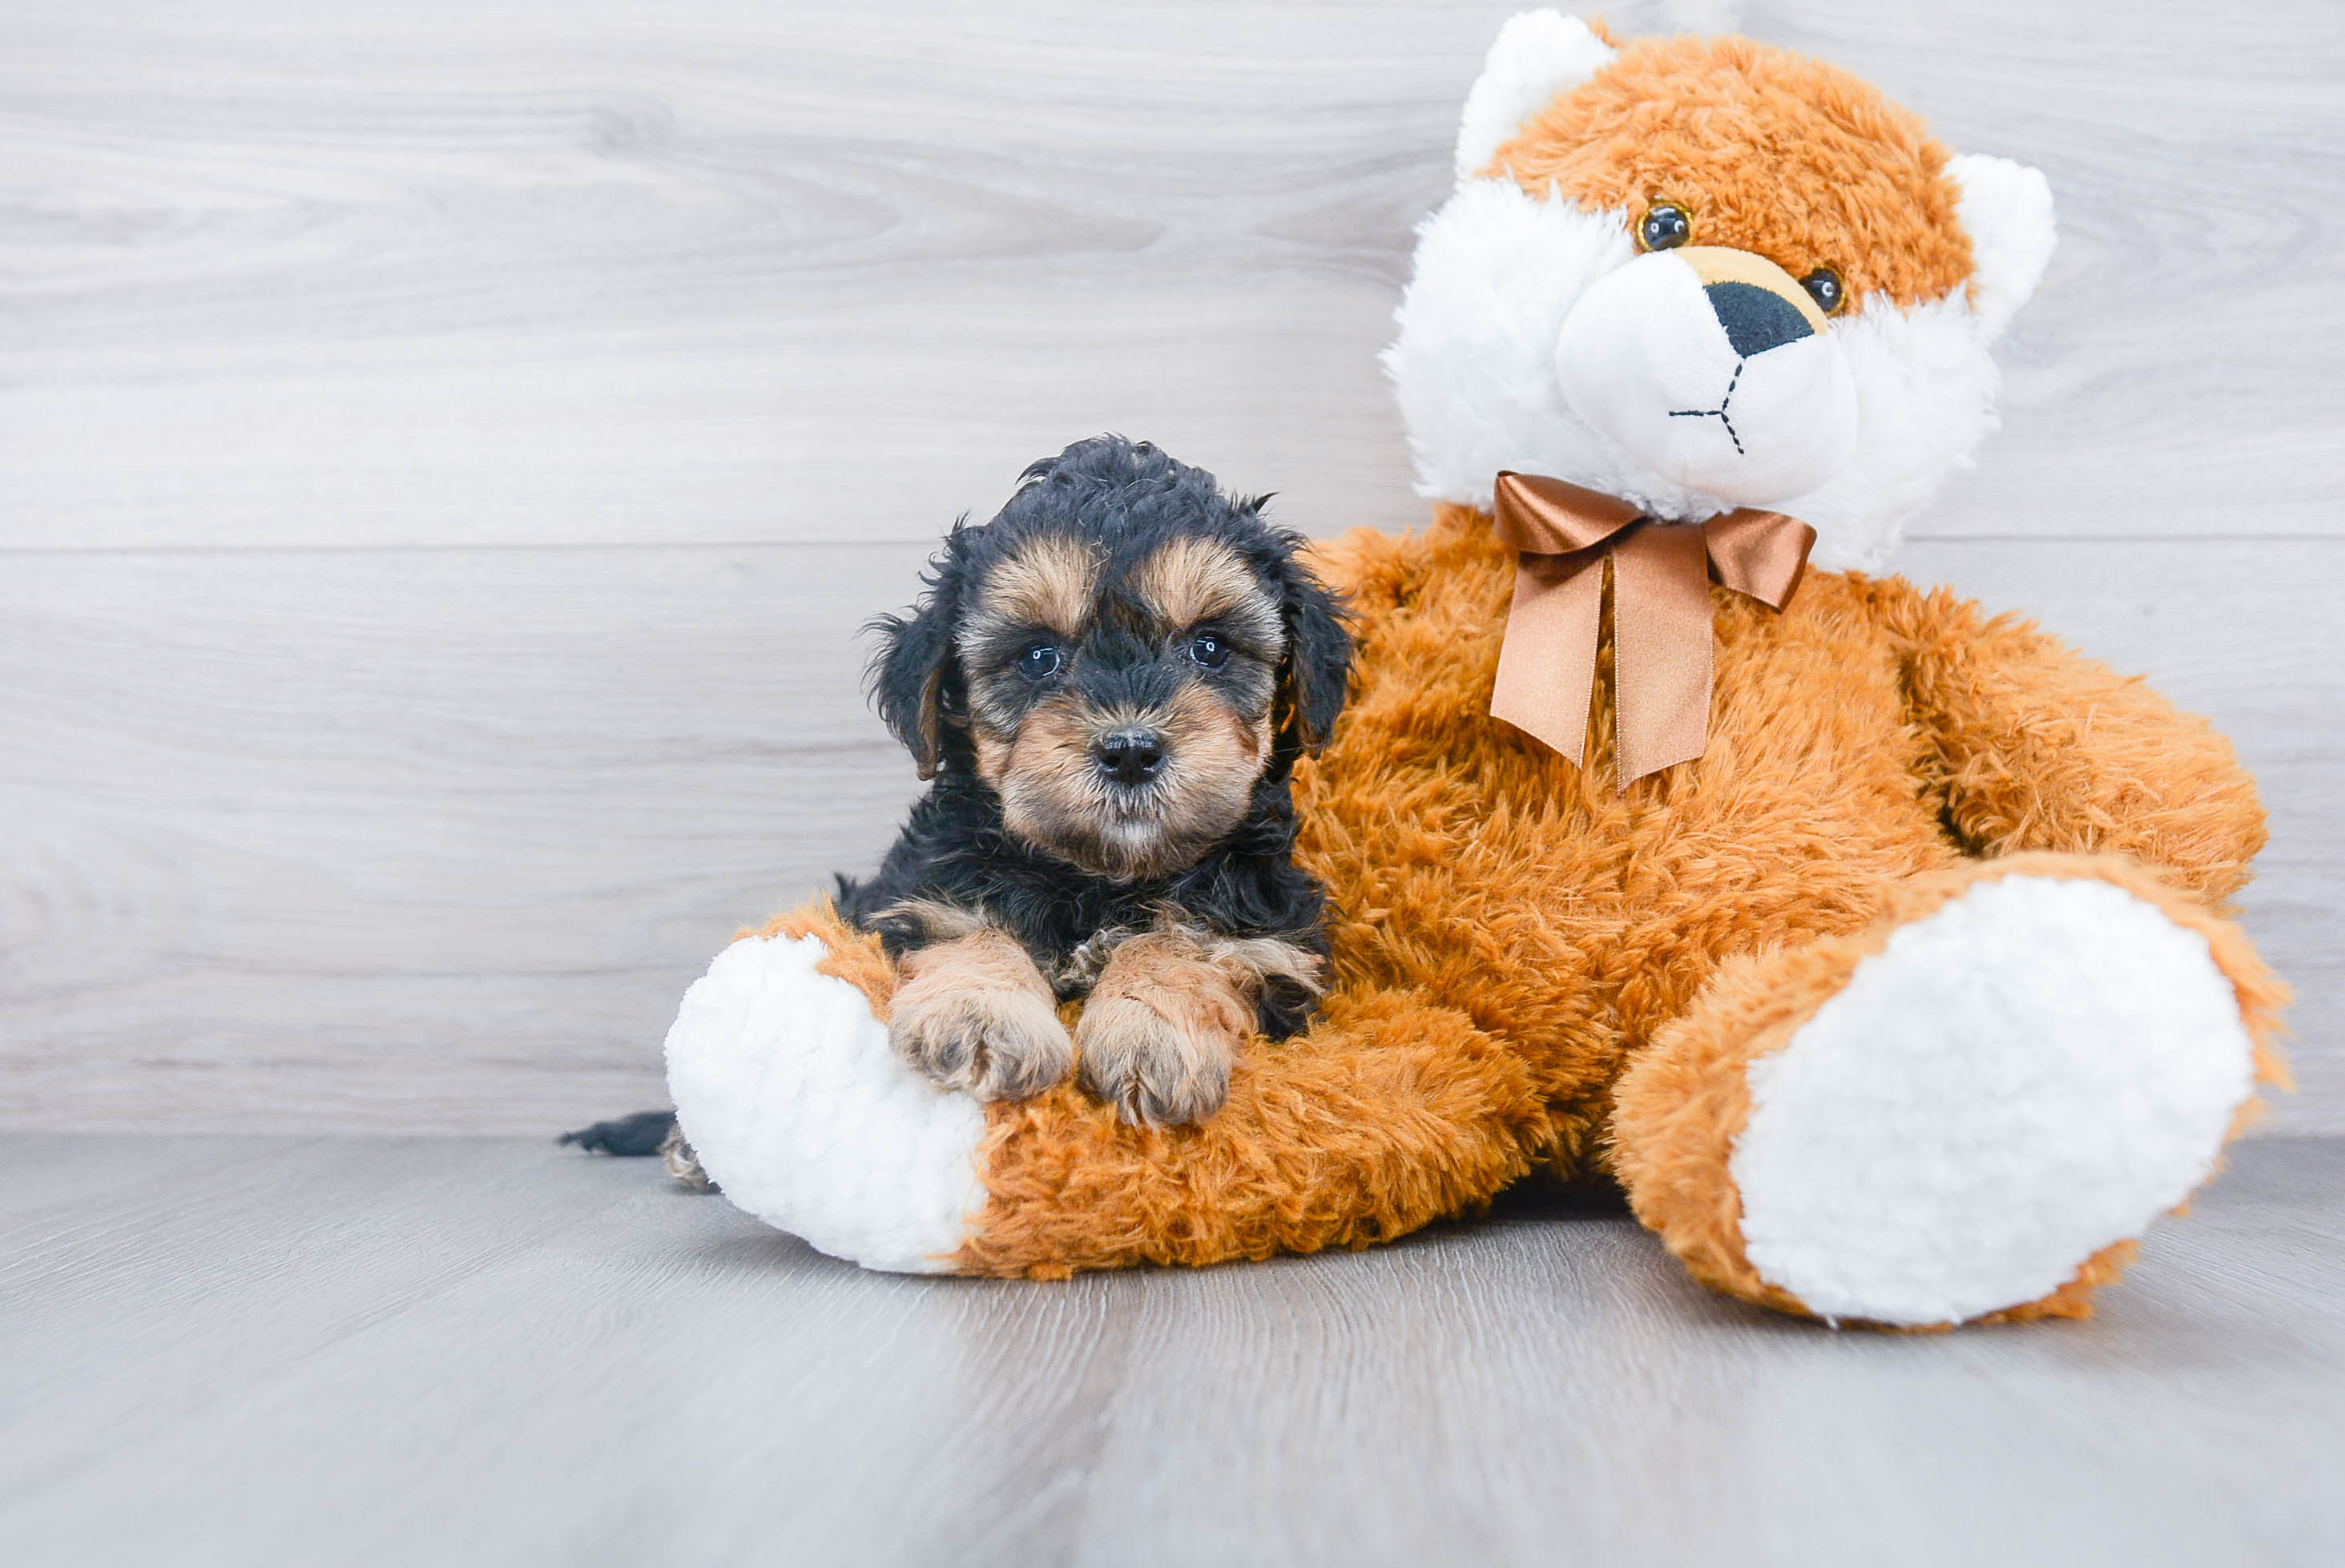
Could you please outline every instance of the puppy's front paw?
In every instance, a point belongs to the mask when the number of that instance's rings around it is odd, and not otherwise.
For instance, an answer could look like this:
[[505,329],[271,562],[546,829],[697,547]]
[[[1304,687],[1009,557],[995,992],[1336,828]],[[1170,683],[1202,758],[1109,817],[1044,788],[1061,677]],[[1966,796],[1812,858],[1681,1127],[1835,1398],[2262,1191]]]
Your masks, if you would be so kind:
[[1210,960],[1203,947],[1185,932],[1165,931],[1132,937],[1114,948],[1100,972],[1076,1029],[1081,1082],[1089,1091],[1115,1106],[1127,1124],[1172,1125],[1203,1121],[1227,1099],[1231,1070],[1253,1027],[1254,1010],[1225,967]]
[[886,1031],[898,1055],[932,1079],[981,1099],[1020,1099],[1041,1093],[1074,1069],[1074,1047],[1045,991],[1001,984],[971,984],[949,967],[922,972],[898,988]]
[[1244,1039],[1243,1023],[1224,1007],[1182,1005],[1161,1012],[1135,995],[1095,993],[1080,1020],[1076,1039],[1081,1052],[1081,1081],[1091,1093],[1116,1107],[1122,1119],[1133,1125],[1174,1125],[1202,1121],[1220,1108],[1227,1097],[1231,1070]]

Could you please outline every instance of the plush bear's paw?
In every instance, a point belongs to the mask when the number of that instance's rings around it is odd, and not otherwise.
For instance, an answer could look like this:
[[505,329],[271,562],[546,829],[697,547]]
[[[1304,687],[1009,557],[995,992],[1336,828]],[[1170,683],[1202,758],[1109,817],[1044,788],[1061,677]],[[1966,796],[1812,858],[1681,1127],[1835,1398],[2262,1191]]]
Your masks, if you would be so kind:
[[[870,990],[830,971],[833,952],[821,936],[745,938],[727,948],[687,993],[665,1043],[669,1084],[694,1167],[736,1206],[827,1253],[873,1268],[921,1272],[947,1271],[972,1232],[986,1198],[977,1156],[986,1130],[983,1107],[910,1070],[891,1046]],[[833,940],[844,944],[856,939],[832,920]]]
[[1024,988],[962,988],[940,975],[930,984],[916,979],[901,987],[895,1000],[889,1027],[891,1044],[908,1064],[939,1084],[961,1090],[981,1100],[1020,1099],[1036,1095],[1066,1078],[1073,1067],[1073,1047],[1048,997]]
[[1949,1324],[2035,1302],[2067,1285],[2102,1250],[2140,1236],[2155,1217],[2179,1205],[2210,1174],[2237,1114],[2252,1094],[2256,1054],[2233,983],[2218,966],[2207,937],[2117,885],[2090,879],[2011,875],[1983,881],[1892,934],[1776,1051],[1748,1064],[1750,1114],[1730,1158],[1745,1255],[1761,1278],[1819,1315],[1904,1325]]

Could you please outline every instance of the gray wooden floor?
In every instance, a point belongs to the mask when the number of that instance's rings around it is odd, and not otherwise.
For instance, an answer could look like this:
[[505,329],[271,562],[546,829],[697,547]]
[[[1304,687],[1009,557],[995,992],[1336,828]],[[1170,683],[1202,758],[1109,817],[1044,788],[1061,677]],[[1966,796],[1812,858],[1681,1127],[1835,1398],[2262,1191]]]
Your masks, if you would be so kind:
[[1911,1338],[1829,1332],[1705,1297],[1624,1217],[1531,1199],[1380,1251],[1211,1270],[1091,1276],[1061,1285],[899,1279],[848,1269],[711,1200],[677,1194],[652,1168],[509,1140],[277,1140],[79,1135],[15,1141],[0,1164],[0,1563],[1406,1563],[2196,1565],[2345,1563],[2345,1140],[2272,1139],[2247,1146],[2188,1221],[2167,1224],[2095,1322]]

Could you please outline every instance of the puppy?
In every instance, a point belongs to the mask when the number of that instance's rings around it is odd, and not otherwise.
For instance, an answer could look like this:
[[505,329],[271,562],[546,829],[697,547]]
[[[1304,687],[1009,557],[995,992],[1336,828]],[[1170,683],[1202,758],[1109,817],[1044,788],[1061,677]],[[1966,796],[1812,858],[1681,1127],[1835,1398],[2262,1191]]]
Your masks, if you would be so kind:
[[[1081,1084],[1133,1123],[1166,1126],[1202,1120],[1223,1104],[1237,1052],[1253,1032],[1282,1040],[1307,1023],[1327,958],[1323,887],[1294,862],[1290,773],[1296,758],[1323,745],[1345,699],[1352,647],[1342,607],[1297,557],[1301,540],[1264,522],[1261,501],[1223,495],[1213,476],[1143,444],[1105,436],[1031,465],[1001,513],[982,525],[958,525],[933,560],[913,612],[880,619],[870,684],[877,708],[931,783],[875,876],[838,882],[843,918],[878,935],[901,972],[888,1028],[897,1052],[929,1077],[987,1100],[1030,1096],[1079,1071]],[[640,1116],[566,1135],[589,1148],[647,1153],[655,1130]],[[673,1126],[661,1125],[671,1169],[690,1183],[698,1170]],[[1060,1022],[1059,1003],[1086,999],[1072,1035]]]

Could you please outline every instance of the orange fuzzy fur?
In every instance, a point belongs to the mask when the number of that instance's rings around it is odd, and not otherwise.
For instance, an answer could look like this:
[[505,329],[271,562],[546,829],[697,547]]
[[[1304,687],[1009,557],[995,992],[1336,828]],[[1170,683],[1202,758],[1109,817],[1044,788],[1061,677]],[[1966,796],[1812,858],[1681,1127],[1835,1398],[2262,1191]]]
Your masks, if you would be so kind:
[[[1445,504],[1422,535],[1357,534],[1317,550],[1321,575],[1352,597],[1359,635],[1351,704],[1325,753],[1297,769],[1298,856],[1330,884],[1335,957],[1322,1022],[1293,1041],[1248,1044],[1223,1108],[1197,1127],[1133,1128],[1069,1083],[1026,1102],[990,1105],[980,1162],[989,1200],[954,1265],[966,1273],[1047,1276],[1141,1262],[1193,1264],[1376,1242],[1476,1207],[1530,1169],[1617,1175],[1642,1217],[1706,1285],[1791,1312],[1804,1308],[1750,1268],[1725,1162],[1749,1108],[1742,1070],[1792,1031],[1891,931],[1981,877],[2017,871],[2106,878],[2208,935],[2257,1042],[2259,1082],[2286,1081],[2270,1043],[2281,993],[2222,913],[2265,838],[2254,787],[2211,728],[2023,623],[1897,579],[1813,572],[1782,615],[1716,589],[1716,675],[1707,753],[1619,790],[1612,773],[1609,615],[1584,772],[1487,713],[1515,566],[1485,515]],[[1869,292],[1909,305],[1964,285],[1973,265],[1941,148],[1914,118],[1848,74],[1741,40],[1632,42],[1613,64],[1527,124],[1493,158],[1528,188],[1609,209],[1673,199],[1692,209],[1696,241],[1757,250],[1792,272],[1836,268],[1856,308]],[[895,980],[876,944],[818,905],[766,928],[828,941],[825,969],[864,989],[883,1018]],[[2081,1316],[2131,1255],[2123,1243],[2088,1259],[2059,1291],[1997,1317]]]
[[1551,187],[1589,210],[1626,209],[1632,219],[1655,201],[1669,200],[1689,211],[1694,244],[1734,247],[1765,256],[1797,279],[1822,266],[1841,273],[1852,311],[1876,291],[1906,307],[1942,297],[1967,281],[1974,263],[1969,240],[1955,217],[1958,193],[1944,171],[1949,154],[1915,115],[1888,101],[1872,86],[1840,67],[1738,37],[1632,41],[1598,74],[1533,117],[1494,154],[1487,172],[1505,171],[1531,194],[1545,197]]
[[[1974,853],[2120,846],[2216,901],[2235,891],[2264,830],[2252,789],[2214,733],[2045,636],[1898,580],[1814,573],[1781,616],[1719,589],[1715,724],[1705,757],[1617,791],[1610,770],[1609,695],[1600,691],[1585,774],[1485,712],[1514,565],[1483,515],[1447,506],[1421,536],[1357,535],[1321,551],[1321,570],[1351,594],[1361,622],[1353,703],[1326,753],[1297,773],[1302,858],[1329,881],[1339,911],[1326,1020],[1302,1038],[1249,1048],[1227,1106],[1202,1128],[1132,1130],[1070,1087],[1023,1105],[994,1106],[983,1167],[991,1201],[957,1265],[974,1273],[1047,1273],[1135,1261],[1194,1263],[1371,1241],[1481,1202],[1532,1165],[1577,1175],[1612,1159],[1614,1084],[1632,1054],[1690,1013],[1721,963],[1768,950],[1796,951],[1867,930],[1932,873],[1957,872]],[[2245,954],[2229,927],[2194,905],[2189,919]],[[2046,712],[2092,712],[2091,724],[2044,725]],[[2115,1257],[2096,1261],[2089,1282],[2115,1277]]]
[[[1823,1003],[1840,992],[1862,960],[1881,951],[1898,927],[1923,918],[1979,882],[2007,875],[2106,881],[2157,907],[2170,919],[2206,936],[2218,968],[2230,980],[2254,1043],[2256,1083],[2285,1086],[2287,1073],[2270,1044],[2284,993],[2235,928],[2127,860],[2037,851],[1958,866],[1886,887],[1882,914],[1866,929],[1799,948],[1761,950],[1723,963],[1690,1013],[1669,1025],[1629,1064],[1617,1086],[1612,1124],[1613,1165],[1639,1218],[1657,1233],[1696,1278],[1729,1294],[1784,1310],[1805,1311],[1794,1297],[1762,1280],[1742,1252],[1740,1198],[1729,1174],[1729,1161],[1750,1113],[1747,1071],[1751,1061],[1782,1050]],[[2088,1315],[2088,1288],[2114,1278],[2132,1247],[2121,1242],[2082,1264],[2074,1278],[2048,1298],[1992,1316],[1992,1321]],[[2240,1107],[2238,1126],[2252,1116],[2257,1101]]]
[[[2194,891],[2176,891],[2117,859],[2057,863],[2119,881],[2209,936],[2260,1041],[2269,1038],[2277,993],[2236,932],[2207,906],[2234,891],[2262,835],[2261,811],[2219,737],[2046,636],[1898,580],[1814,573],[1782,615],[1718,591],[1717,715],[1706,756],[1617,791],[1599,710],[1585,775],[1484,712],[1513,565],[1483,515],[1447,506],[1421,536],[1356,535],[1320,551],[1323,572],[1352,593],[1361,618],[1354,702],[1326,753],[1297,775],[1305,860],[1329,881],[1340,911],[1325,1019],[1303,1037],[1247,1047],[1224,1107],[1201,1127],[1136,1129],[1069,1084],[1024,1103],[992,1105],[980,1162],[990,1201],[955,1266],[969,1273],[1046,1275],[1141,1262],[1193,1264],[1375,1242],[1477,1206],[1537,1165],[1568,1175],[1614,1167],[1652,1224],[1707,1284],[1794,1311],[1740,1264],[1722,1155],[1741,1124],[1741,1064],[1783,1036],[1894,921],[1918,917],[1972,877],[2044,865],[2033,858],[1982,867],[1972,854],[2119,846]],[[824,967],[866,990],[883,1016],[891,979],[874,942],[819,907],[777,921],[766,932],[819,932],[834,948]],[[2024,1315],[2071,1314],[2123,1261],[2115,1250]],[[2042,714],[2091,711],[2091,724],[2046,724]]]

